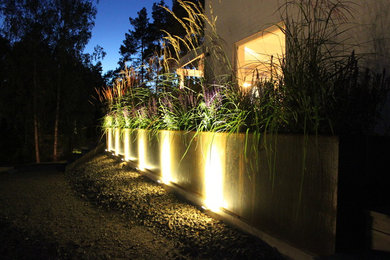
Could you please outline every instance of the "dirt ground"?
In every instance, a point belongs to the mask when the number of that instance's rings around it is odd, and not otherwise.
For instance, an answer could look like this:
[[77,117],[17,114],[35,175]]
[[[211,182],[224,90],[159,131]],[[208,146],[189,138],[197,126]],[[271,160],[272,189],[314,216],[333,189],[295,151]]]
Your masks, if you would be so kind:
[[114,158],[101,154],[65,173],[57,171],[27,171],[8,173],[0,173],[0,257],[7,259],[177,259],[283,259],[278,252],[260,240],[230,227],[218,220],[213,219],[196,207],[178,198],[173,194],[164,190],[161,186],[149,180],[134,170],[128,168]]

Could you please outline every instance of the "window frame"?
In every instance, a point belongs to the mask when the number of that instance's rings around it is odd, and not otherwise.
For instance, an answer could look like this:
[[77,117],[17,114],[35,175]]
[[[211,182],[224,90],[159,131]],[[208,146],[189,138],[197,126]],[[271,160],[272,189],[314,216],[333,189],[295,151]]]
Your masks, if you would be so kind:
[[[248,86],[243,86],[242,79],[240,79],[240,74],[239,76],[240,70],[239,65],[239,48],[244,45],[248,43],[257,39],[262,38],[270,34],[274,34],[277,31],[282,31],[283,35],[285,27],[284,22],[280,22],[276,24],[275,24],[248,36],[234,43],[234,48],[233,46],[234,54],[233,52],[234,69],[234,73],[237,80],[237,83],[242,87],[246,88]],[[286,54],[286,37],[284,37],[284,48],[280,48],[282,49],[282,55],[285,56]],[[240,67],[244,67],[246,65],[241,65]],[[281,47],[283,47],[282,42],[280,46]]]

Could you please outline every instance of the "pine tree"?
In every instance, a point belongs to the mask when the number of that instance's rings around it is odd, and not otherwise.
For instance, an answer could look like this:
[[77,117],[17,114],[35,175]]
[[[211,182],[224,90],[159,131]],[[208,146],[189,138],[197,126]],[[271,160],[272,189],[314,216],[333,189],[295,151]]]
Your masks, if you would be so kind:
[[165,35],[165,33],[161,30],[167,30],[168,27],[169,29],[170,14],[162,7],[167,7],[167,6],[164,1],[165,0],[162,0],[158,3],[154,3],[152,9],[152,17],[153,19],[152,28],[155,40],[156,40],[158,45],[160,45],[158,41],[162,40]]
[[129,23],[133,26],[133,30],[129,29],[128,33],[125,34],[125,39],[120,47],[120,53],[122,56],[120,62],[122,66],[127,62],[131,61],[133,66],[140,67],[141,82],[144,82],[145,73],[145,69],[144,67],[147,62],[147,58],[151,56],[154,52],[155,48],[153,31],[152,26],[149,21],[146,8],[142,8],[138,13],[138,17],[134,18],[129,17]]
[[[15,160],[23,159],[30,160],[29,155],[33,146],[35,150],[35,158],[36,162],[49,159],[50,152],[39,138],[44,135],[53,137],[52,160],[57,160],[61,153],[57,149],[61,144],[60,139],[71,138],[75,123],[80,127],[86,126],[85,122],[91,118],[91,106],[87,101],[93,92],[101,77],[96,69],[89,66],[83,59],[82,50],[90,38],[96,12],[94,0],[0,0],[0,16],[3,20],[0,24],[0,34],[9,41],[9,55],[7,55],[7,66],[1,68],[7,70],[2,75],[0,102],[8,110],[2,115],[15,131],[15,138],[18,138],[21,147],[14,153],[18,156]],[[61,150],[65,152],[65,146]]]

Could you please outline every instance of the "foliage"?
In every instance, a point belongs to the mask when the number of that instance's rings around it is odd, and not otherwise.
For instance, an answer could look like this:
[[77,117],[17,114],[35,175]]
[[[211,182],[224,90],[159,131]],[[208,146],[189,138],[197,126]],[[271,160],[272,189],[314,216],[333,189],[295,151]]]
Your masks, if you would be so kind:
[[[342,1],[301,0],[287,2],[278,9],[284,25],[277,25],[286,37],[286,49],[288,53],[277,62],[269,62],[270,78],[254,77],[253,88],[244,88],[238,85],[231,65],[224,50],[223,41],[218,35],[216,29],[216,17],[204,15],[202,6],[189,1],[176,0],[175,2],[185,14],[180,17],[174,12],[165,7],[166,11],[181,25],[182,35],[175,35],[166,30],[163,60],[156,58],[164,69],[157,71],[155,79],[156,85],[155,91],[139,86],[132,87],[134,93],[125,94],[127,102],[117,102],[118,106],[131,112],[135,123],[125,125],[138,128],[198,131],[274,133],[333,134],[372,133],[381,107],[390,88],[390,82],[385,73],[376,73],[358,66],[358,59],[352,50],[348,53],[339,51],[341,43],[337,41],[344,33],[341,26],[346,24],[351,16],[350,3]],[[176,76],[165,72],[180,65],[180,59],[189,51],[196,54],[207,53],[207,71],[204,80],[187,80],[187,87],[180,90]],[[196,82],[195,87],[189,87],[192,83]]]
[[[318,133],[333,134],[368,133],[372,131],[377,118],[377,114],[389,88],[388,80],[385,80],[385,73],[378,77],[383,77],[382,81],[368,80],[377,74],[367,70],[363,76],[358,65],[358,60],[353,51],[349,53],[344,51],[349,47],[336,39],[343,38],[347,29],[343,30],[351,17],[351,3],[346,1],[305,0],[288,2],[280,7],[284,27],[279,28],[285,33],[287,56],[281,61],[282,79],[281,90],[283,94],[282,106],[288,123],[285,131],[301,133]],[[351,105],[341,110],[347,103]],[[294,15],[290,10],[297,10]],[[377,93],[384,94],[381,98]],[[373,104],[374,108],[368,104]]]
[[[133,28],[128,31],[125,35],[125,39],[120,48],[120,52],[122,56],[119,62],[120,67],[130,66],[136,68],[140,73],[141,82],[146,82],[154,79],[156,71],[153,65],[161,61],[163,53],[163,48],[172,52],[175,48],[171,42],[163,40],[167,34],[174,35],[180,38],[185,38],[189,34],[183,26],[183,21],[190,21],[193,17],[194,12],[188,12],[188,7],[200,6],[204,6],[204,1],[192,0],[186,1],[186,5],[181,1],[172,0],[172,11],[169,10],[164,0],[160,0],[159,2],[153,3],[152,10],[152,22],[150,22],[145,8],[141,9],[136,18],[129,17],[129,21]],[[202,35],[197,35],[196,38],[200,39]],[[183,46],[183,41],[179,43]],[[118,68],[116,72],[121,71]],[[181,54],[184,55],[183,51]]]
[[[71,1],[56,1],[52,0],[38,1],[18,1],[0,0],[0,11],[3,21],[1,28],[1,36],[7,43],[8,49],[4,52],[4,56],[7,61],[7,66],[2,67],[0,95],[0,103],[2,107],[0,116],[5,126],[5,131],[14,133],[10,138],[13,146],[17,147],[14,152],[7,154],[6,161],[31,161],[33,155],[32,151],[40,147],[42,160],[50,160],[54,137],[53,130],[57,128],[58,143],[63,145],[62,156],[66,156],[66,152],[70,152],[77,143],[82,131],[88,130],[92,138],[96,129],[96,121],[100,117],[97,104],[93,104],[90,98],[96,86],[104,84],[101,78],[101,64],[87,55],[82,54],[83,49],[91,35],[91,30],[94,24],[96,10],[92,1],[83,0]],[[95,54],[102,54],[102,50],[97,49]],[[33,143],[35,135],[37,142]]]
[[[133,65],[140,67],[141,81],[143,83],[145,74],[144,76],[145,71],[144,67],[147,58],[151,56],[154,52],[155,47],[154,43],[156,35],[154,34],[150,23],[147,14],[146,8],[142,8],[138,13],[138,18],[129,18],[130,23],[134,28],[134,30],[129,30],[125,35],[125,39],[120,47],[120,53],[122,56],[121,61],[122,65],[126,66],[126,61],[132,61]],[[141,57],[133,56],[139,53]]]

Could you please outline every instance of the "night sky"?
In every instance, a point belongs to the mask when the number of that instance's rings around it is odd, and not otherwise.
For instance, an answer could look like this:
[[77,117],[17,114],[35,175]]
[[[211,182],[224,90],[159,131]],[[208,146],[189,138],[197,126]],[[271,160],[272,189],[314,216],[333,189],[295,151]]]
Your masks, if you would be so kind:
[[[97,13],[95,21],[95,26],[92,31],[92,37],[85,49],[84,53],[92,53],[95,46],[98,45],[102,46],[107,54],[102,62],[103,68],[103,73],[116,68],[120,57],[119,52],[120,46],[125,38],[125,34],[130,28],[129,17],[135,18],[138,12],[144,7],[146,7],[149,14],[149,18],[151,19],[152,4],[158,0],[100,0],[97,6]],[[166,0],[166,5],[171,6],[171,0]]]

